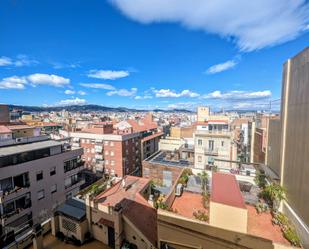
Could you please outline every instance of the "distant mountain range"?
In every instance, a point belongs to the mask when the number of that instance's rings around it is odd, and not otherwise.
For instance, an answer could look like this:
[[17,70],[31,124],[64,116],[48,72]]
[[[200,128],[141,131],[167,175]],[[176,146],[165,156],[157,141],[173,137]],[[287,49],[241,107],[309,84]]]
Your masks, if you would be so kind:
[[[27,112],[47,112],[56,111],[56,112],[60,111],[64,109],[71,112],[99,112],[97,111],[106,112],[145,112],[150,111],[152,110],[146,110],[134,109],[122,107],[109,107],[97,105],[80,105],[60,106],[48,107],[32,106],[12,105],[8,105],[10,110],[17,109]],[[164,110],[160,109],[154,109],[154,110],[151,111],[157,112],[176,112],[181,113],[179,112],[188,113],[193,113],[192,111],[183,109]]]

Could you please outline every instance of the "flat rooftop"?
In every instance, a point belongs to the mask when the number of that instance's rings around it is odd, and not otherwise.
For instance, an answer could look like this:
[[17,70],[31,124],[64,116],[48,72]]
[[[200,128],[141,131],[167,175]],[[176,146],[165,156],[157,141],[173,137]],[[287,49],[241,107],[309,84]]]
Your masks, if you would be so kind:
[[72,198],[67,200],[55,210],[58,213],[60,213],[75,220],[80,221],[86,218],[86,206],[84,202],[80,200]]
[[167,158],[167,154],[171,152],[161,151],[158,154],[153,157],[151,157],[148,159],[146,159],[147,161],[151,163],[164,165],[169,166],[180,167],[187,168],[185,167],[189,167],[193,164],[190,161],[182,159],[174,160],[176,159],[169,159]]
[[35,142],[26,144],[9,146],[0,148],[0,157],[2,157],[17,154],[30,151],[52,147],[59,146],[63,144],[63,142],[61,142],[53,140],[46,140],[48,141]]
[[150,181],[149,179],[141,178],[142,177],[129,176],[129,175],[124,178],[125,183],[125,187],[122,186],[122,180],[112,187],[108,189],[104,192],[95,197],[95,201],[96,199],[100,205],[110,206],[114,206],[119,203],[125,199],[128,199],[133,200],[139,202],[147,203],[146,199],[142,202],[143,198],[140,194],[148,185]]
[[234,175],[226,173],[213,172],[212,177],[212,184],[211,201],[214,202],[245,209],[247,209],[246,208],[243,197],[240,190],[239,185]]
[[175,198],[175,199],[172,205],[172,209],[177,212],[177,214],[188,218],[195,219],[194,215],[192,214],[195,212],[202,211],[206,213],[207,215],[209,212],[209,210],[205,209],[202,204],[202,202],[203,198],[201,194],[184,191],[181,196]]

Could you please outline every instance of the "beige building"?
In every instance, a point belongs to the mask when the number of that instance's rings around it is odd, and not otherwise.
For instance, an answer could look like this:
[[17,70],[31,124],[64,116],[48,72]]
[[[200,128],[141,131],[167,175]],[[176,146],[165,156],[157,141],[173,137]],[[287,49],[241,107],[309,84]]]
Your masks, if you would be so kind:
[[235,161],[237,158],[237,145],[233,143],[233,134],[229,130],[229,126],[227,121],[214,120],[207,122],[203,125],[197,125],[196,130],[194,134],[194,138],[195,168],[200,169],[204,169],[208,166],[216,165],[220,168],[228,168],[232,167],[230,161]]
[[210,109],[209,107],[201,106],[199,108],[198,106],[197,113],[197,121],[199,122],[203,122],[208,120],[210,113]]
[[[269,154],[270,165],[276,172],[280,173],[281,183],[287,192],[287,201],[283,203],[282,209],[294,222],[302,239],[305,248],[309,248],[309,213],[308,209],[309,199],[308,183],[309,171],[308,163],[309,159],[309,149],[308,145],[309,137],[309,104],[308,100],[309,92],[309,46],[297,55],[286,62],[283,69],[283,86],[281,102],[282,102],[281,115],[281,138],[276,137],[271,143],[272,144],[281,139],[281,146],[280,157],[281,155],[280,169],[278,166],[278,162],[273,164],[273,160]],[[275,160],[279,160],[276,156]]]
[[[150,180],[143,178],[130,176],[126,176],[112,187],[95,196],[94,194],[87,195],[85,203],[77,199],[70,200],[58,207],[52,220],[52,231],[54,235],[61,233],[66,236],[82,243],[91,237],[112,248],[119,249],[125,243],[129,243],[137,248],[153,249],[156,248],[157,240],[156,211],[148,202],[150,191]],[[74,210],[75,206],[79,210]]]

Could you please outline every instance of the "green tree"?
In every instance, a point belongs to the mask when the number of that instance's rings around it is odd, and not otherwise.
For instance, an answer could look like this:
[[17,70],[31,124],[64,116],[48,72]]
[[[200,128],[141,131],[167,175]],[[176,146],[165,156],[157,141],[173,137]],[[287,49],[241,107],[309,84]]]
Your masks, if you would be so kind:
[[202,191],[205,192],[206,192],[207,185],[209,177],[207,172],[206,171],[202,171],[202,173],[198,173],[199,178],[200,177],[202,185]]
[[270,183],[272,184],[267,185],[262,192],[262,194],[266,200],[267,201],[271,203],[274,210],[278,210],[279,206],[281,201],[286,199],[286,192],[284,188],[280,185],[275,183]]

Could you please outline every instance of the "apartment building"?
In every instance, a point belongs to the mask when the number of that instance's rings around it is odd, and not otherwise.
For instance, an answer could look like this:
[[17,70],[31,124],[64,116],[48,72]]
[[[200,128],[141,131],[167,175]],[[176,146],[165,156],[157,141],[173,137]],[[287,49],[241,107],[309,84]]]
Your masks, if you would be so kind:
[[[308,117],[309,111],[308,97],[309,91],[309,46],[301,52],[286,62],[283,67],[283,83],[281,102],[281,113],[280,122],[273,122],[270,127],[270,131],[267,161],[269,166],[280,176],[281,185],[287,190],[287,200],[282,203],[282,210],[294,223],[302,240],[304,248],[309,248],[309,218],[308,205],[309,201],[308,182],[309,171],[308,162],[309,158],[308,147],[309,129],[309,121]],[[280,151],[275,148],[279,145]],[[277,153],[281,156],[277,156],[272,153]]]
[[81,161],[82,149],[71,149],[61,142],[45,139],[47,138],[43,136],[36,138],[36,142],[22,143],[17,142],[8,146],[0,147],[0,209],[1,219],[0,229],[2,244],[8,234],[18,234],[30,227],[35,223],[46,219],[51,213],[52,209],[67,198],[71,197],[78,192],[83,181],[80,177],[79,173],[83,168],[83,164]]
[[228,119],[225,120],[210,120],[206,122],[197,123],[196,128],[194,135],[194,144],[195,168],[200,169],[204,169],[209,166],[213,166],[215,165],[221,168],[228,168],[232,167],[230,161],[235,161],[237,158],[237,146],[233,142],[233,135],[230,130]]
[[[83,130],[78,132],[68,132],[60,129],[60,135],[65,138],[71,138],[71,143],[73,148],[83,148],[84,152],[82,158],[85,162],[87,167],[95,171],[122,177],[128,174],[140,174],[141,166],[141,140],[140,133],[126,133],[121,134],[107,133],[107,135],[103,129],[99,130],[97,126],[94,130],[93,128]],[[106,124],[102,124],[103,127]]]
[[[88,233],[95,239],[112,248],[120,249],[124,243],[130,243],[131,248],[139,248],[152,249],[156,248],[157,241],[156,210],[147,202],[151,193],[151,187],[150,180],[133,176],[125,176],[122,180],[116,183],[110,188],[96,195],[89,193],[84,201],[73,199],[68,201],[56,209],[54,217],[52,219],[52,231],[53,235],[61,233],[68,237],[73,237],[83,243],[86,239]],[[74,212],[70,209],[78,207],[78,212]]]

